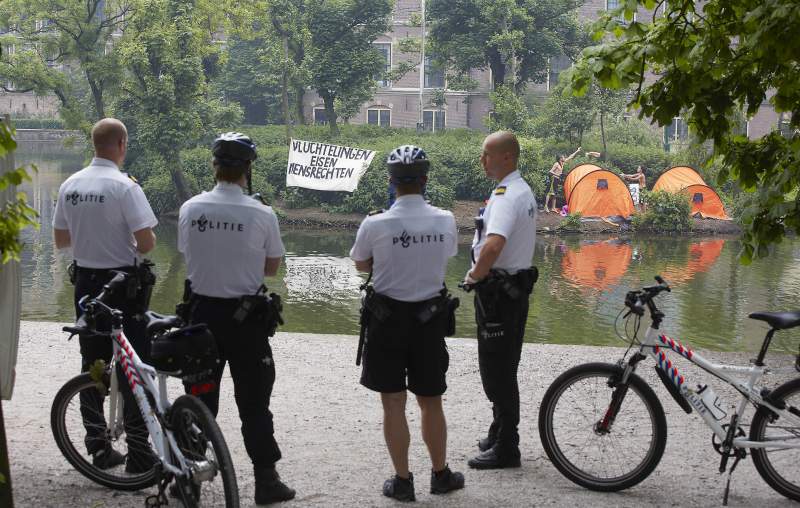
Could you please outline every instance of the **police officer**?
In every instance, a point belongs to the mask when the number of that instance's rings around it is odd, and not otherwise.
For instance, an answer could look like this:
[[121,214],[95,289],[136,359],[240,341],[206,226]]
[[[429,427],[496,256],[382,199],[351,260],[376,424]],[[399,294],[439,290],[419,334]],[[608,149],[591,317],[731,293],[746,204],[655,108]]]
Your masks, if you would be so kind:
[[[75,313],[78,318],[83,313],[77,303],[84,295],[96,296],[117,270],[134,273],[140,255],[153,249],[156,239],[152,229],[158,223],[141,188],[134,180],[120,171],[127,150],[127,132],[123,123],[113,118],[104,118],[92,127],[91,135],[95,156],[88,166],[70,176],[60,187],[53,220],[55,245],[60,249],[72,247],[73,261],[71,278],[75,286],[74,297]],[[143,473],[151,469],[154,460],[147,442],[148,433],[124,376],[120,376],[120,385],[125,398],[125,422],[128,450],[127,458],[112,448],[103,432],[106,426],[102,410],[103,398],[94,391],[81,392],[80,397],[86,433],[85,444],[96,468],[107,469],[125,463],[126,472]],[[113,303],[124,313],[123,326],[127,337],[139,356],[146,361],[149,349],[144,332],[143,310],[133,301],[121,300]],[[111,338],[79,337],[83,373],[98,360],[110,361],[112,353]],[[106,327],[98,322],[98,328]]]
[[473,264],[464,281],[476,287],[475,305],[478,328],[478,347],[480,374],[486,396],[493,404],[493,420],[486,438],[479,441],[480,454],[468,462],[470,467],[480,469],[520,467],[520,460],[518,427],[519,419],[519,396],[517,374],[529,305],[529,297],[536,279],[536,271],[531,266],[535,240],[536,202],[530,188],[517,169],[520,152],[519,144],[515,136],[508,132],[497,132],[488,136],[483,144],[480,160],[487,176],[499,183],[490,198],[483,214],[476,222],[477,227],[473,243]]
[[282,455],[274,437],[273,419],[269,406],[276,373],[268,338],[270,323],[265,323],[264,313],[251,308],[249,312],[242,304],[249,297],[258,293],[265,276],[273,276],[277,273],[284,251],[276,215],[270,207],[242,192],[250,177],[251,165],[257,156],[256,147],[250,138],[240,133],[230,132],[221,135],[213,143],[213,165],[217,183],[213,190],[196,196],[184,203],[179,212],[178,246],[186,258],[187,276],[193,294],[189,301],[191,323],[207,323],[216,340],[222,361],[214,373],[216,388],[200,397],[216,417],[219,405],[219,385],[226,361],[229,363],[245,447],[254,467],[256,505],[293,499],[296,493],[281,481],[275,467]]
[[358,270],[371,273],[375,284],[368,289],[361,326],[366,326],[366,339],[361,384],[381,394],[384,413],[384,435],[396,474],[383,484],[383,495],[409,502],[415,499],[413,477],[408,465],[409,432],[405,413],[407,390],[415,394],[422,413],[422,434],[432,462],[431,493],[442,494],[464,487],[464,476],[460,473],[451,471],[446,462],[446,426],[441,397],[446,389],[445,375],[449,359],[444,339],[449,317],[445,302],[444,279],[447,260],[457,253],[457,231],[453,214],[427,204],[422,196],[427,180],[429,162],[423,149],[405,144],[391,152],[387,161],[390,180],[396,189],[397,199],[389,211],[372,213],[362,222],[350,254]]

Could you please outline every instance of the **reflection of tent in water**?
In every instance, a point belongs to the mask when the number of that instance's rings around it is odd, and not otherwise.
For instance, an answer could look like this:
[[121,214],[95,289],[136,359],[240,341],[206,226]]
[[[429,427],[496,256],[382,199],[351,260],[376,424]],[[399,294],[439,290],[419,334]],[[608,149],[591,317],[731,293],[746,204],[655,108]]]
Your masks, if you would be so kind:
[[579,248],[574,250],[569,249],[562,259],[562,275],[579,286],[603,289],[615,284],[620,280],[627,270],[633,254],[633,249],[629,243],[616,240],[610,240],[599,242],[582,242]]
[[692,243],[689,249],[689,259],[685,266],[668,265],[661,271],[661,275],[665,278],[668,283],[676,283],[690,281],[697,273],[706,272],[710,269],[719,257],[724,246],[725,241],[721,239]]
[[710,218],[728,220],[723,204],[717,193],[706,184],[702,178],[693,168],[685,166],[677,166],[668,170],[660,176],[653,187],[653,191],[663,190],[672,193],[684,192],[688,195],[692,206],[691,215],[698,215],[703,218]]
[[565,199],[570,213],[578,213],[586,217],[605,217],[616,216],[627,217],[633,214],[634,206],[629,189],[620,176],[592,164],[582,164],[572,169],[565,179],[564,184]]

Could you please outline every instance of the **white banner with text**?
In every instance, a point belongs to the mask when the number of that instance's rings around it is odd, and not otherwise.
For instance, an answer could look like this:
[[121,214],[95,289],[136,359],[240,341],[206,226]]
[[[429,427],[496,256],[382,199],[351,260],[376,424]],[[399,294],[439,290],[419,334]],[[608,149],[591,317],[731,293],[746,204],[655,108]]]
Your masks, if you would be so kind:
[[375,155],[374,151],[357,148],[334,145],[325,143],[292,139],[290,144],[287,171],[286,186],[329,191],[344,191],[351,192],[355,190],[361,177],[366,171]]

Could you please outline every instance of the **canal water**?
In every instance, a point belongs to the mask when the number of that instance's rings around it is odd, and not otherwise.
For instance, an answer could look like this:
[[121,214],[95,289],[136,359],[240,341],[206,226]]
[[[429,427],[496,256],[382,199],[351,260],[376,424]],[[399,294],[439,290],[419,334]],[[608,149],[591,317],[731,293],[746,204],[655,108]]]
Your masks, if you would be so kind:
[[[696,347],[729,351],[755,351],[760,345],[767,327],[746,317],[751,311],[797,310],[800,291],[800,242],[791,239],[778,246],[769,258],[744,267],[738,263],[739,241],[728,238],[614,237],[593,238],[569,237],[538,236],[534,260],[541,274],[534,292],[525,340],[531,342],[567,344],[623,345],[615,332],[615,322],[627,290],[651,283],[653,275],[661,273],[674,289],[659,300],[666,317],[664,331]],[[282,230],[287,254],[278,276],[267,280],[270,289],[282,295],[285,302],[285,331],[331,334],[357,334],[362,276],[356,272],[348,254],[356,232],[293,230],[284,226]],[[36,164],[38,171],[23,189],[41,217],[41,229],[24,231],[23,276],[23,320],[72,321],[72,289],[65,271],[71,259],[68,252],[54,250],[51,226],[54,203],[60,182],[83,165],[84,155],[59,150],[24,147],[17,155],[17,163]],[[163,219],[157,228],[158,245],[149,256],[156,264],[158,278],[151,304],[153,310],[170,314],[181,295],[185,269],[181,254],[176,249],[176,224]],[[448,267],[446,284],[462,300],[458,315],[457,336],[475,337],[472,297],[455,288],[469,267],[469,246],[466,240]],[[797,353],[800,332],[777,333],[774,350]]]

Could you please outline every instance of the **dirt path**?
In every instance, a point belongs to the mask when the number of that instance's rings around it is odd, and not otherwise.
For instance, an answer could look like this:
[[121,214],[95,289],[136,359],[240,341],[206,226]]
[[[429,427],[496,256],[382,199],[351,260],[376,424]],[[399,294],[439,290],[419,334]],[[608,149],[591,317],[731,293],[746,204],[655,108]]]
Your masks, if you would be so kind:
[[[449,340],[451,360],[445,404],[449,427],[449,462],[452,468],[466,472],[466,489],[444,497],[428,495],[429,462],[419,432],[419,410],[409,400],[409,422],[412,434],[411,464],[417,478],[418,506],[662,506],[713,506],[721,504],[722,484],[716,470],[719,458],[710,445],[710,433],[695,415],[687,416],[670,399],[648,365],[640,370],[651,382],[666,411],[670,430],[667,450],[658,468],[647,480],[626,492],[613,494],[594,493],[575,486],[560,475],[548,461],[539,441],[536,425],[538,405],[548,384],[569,366],[590,361],[616,361],[621,351],[616,348],[530,344],[524,348],[521,369],[522,416],[521,443],[523,461],[521,469],[481,472],[466,469],[466,460],[476,453],[475,441],[488,426],[490,410],[482,391],[477,371],[476,342],[465,339]],[[381,496],[379,487],[392,471],[381,433],[381,411],[378,397],[358,384],[359,370],[353,365],[356,337],[281,333],[272,340],[278,375],[272,403],[278,440],[285,456],[278,466],[284,479],[298,491],[298,499],[287,506],[399,506]],[[18,507],[141,507],[148,492],[118,493],[93,484],[72,469],[55,446],[50,430],[49,409],[54,394],[78,369],[78,344],[64,340],[59,324],[23,322],[14,399],[4,404],[15,499]],[[250,464],[242,443],[230,378],[225,374],[219,421],[233,455],[243,506],[252,506],[253,486]],[[738,466],[729,506],[795,506],[762,483],[749,459]],[[711,358],[744,361],[752,355],[710,354]],[[685,369],[684,373],[693,383],[708,378],[694,369]],[[730,395],[714,386],[720,396]]]

